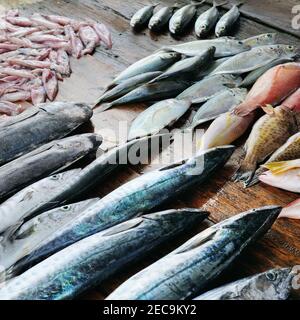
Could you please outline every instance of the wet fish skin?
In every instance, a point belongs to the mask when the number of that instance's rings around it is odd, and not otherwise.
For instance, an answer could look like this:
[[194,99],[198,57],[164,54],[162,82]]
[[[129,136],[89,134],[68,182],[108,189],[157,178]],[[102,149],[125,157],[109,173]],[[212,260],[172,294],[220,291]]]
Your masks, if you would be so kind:
[[230,144],[243,135],[253,121],[254,119],[254,114],[253,112],[243,117],[238,116],[230,112],[228,112],[221,115],[213,121],[202,137],[199,148],[200,150],[204,150],[226,144]]
[[217,23],[220,13],[218,9],[218,6],[220,6],[224,4],[224,3],[217,4],[214,2],[212,7],[206,11],[201,14],[200,14],[195,23],[195,31],[196,35],[200,38],[207,36],[207,35]]
[[249,92],[245,101],[234,110],[235,114],[242,116],[246,115],[256,109],[267,104],[276,105],[291,94],[293,92],[299,88],[300,84],[300,63],[286,63],[274,67],[270,69],[259,78],[255,83]]
[[202,123],[212,120],[216,118],[220,115],[229,111],[236,106],[242,102],[245,98],[247,94],[247,89],[241,88],[237,88],[231,89],[227,88],[222,91],[214,96],[199,108],[199,109],[194,116],[191,124],[188,128],[192,130],[197,126]]
[[297,113],[299,113],[300,109],[300,88],[298,88],[295,92],[291,94],[288,98],[283,101],[281,105],[292,110]]
[[207,76],[211,76],[211,75],[216,68],[224,62],[230,58],[231,57],[223,57],[225,58],[220,58],[215,60],[208,66],[202,70],[201,70],[197,76],[197,79],[200,80],[201,80]]
[[231,9],[223,15],[217,23],[217,24],[215,28],[215,34],[217,37],[221,37],[227,35],[230,30],[231,30],[233,26],[239,18],[240,14],[238,7],[240,4],[238,5],[233,5]]
[[281,208],[276,206],[271,206],[251,210],[232,217],[205,230],[192,238],[169,254],[127,280],[112,293],[108,296],[107,300],[180,300],[193,298],[211,281],[221,274],[239,256],[241,252],[266,232],[272,225],[280,212]]
[[299,205],[300,199],[298,199],[290,203],[282,209],[281,214],[280,212],[279,218],[285,218],[296,219],[300,219],[300,214]]
[[266,158],[284,144],[287,139],[298,131],[296,120],[292,111],[279,106],[279,107],[274,108],[272,115],[266,114],[259,119],[254,125],[245,145],[246,155],[234,177],[235,181],[243,181],[247,186],[254,174],[258,164],[263,162]]
[[243,43],[250,46],[251,48],[260,46],[271,45],[275,45],[277,42],[277,33],[264,33],[266,34],[261,34],[256,36],[250,37],[246,39],[242,40]]
[[154,9],[156,5],[149,5],[140,9],[135,13],[131,19],[130,24],[132,28],[137,29],[141,28],[146,25],[153,14]]
[[173,14],[176,7],[167,7],[167,6],[162,8],[152,16],[149,22],[148,27],[151,31],[157,32],[162,30],[168,23],[170,19]]
[[267,64],[266,65],[252,71],[244,78],[241,84],[241,86],[246,87],[248,87],[254,84],[258,79],[260,77],[266,72],[273,67],[287,62],[292,62],[293,60],[293,58],[279,58],[281,59],[277,59]]
[[15,160],[8,163],[0,168],[0,197],[2,198],[16,192],[30,184],[44,177],[55,173],[63,169],[92,152],[97,150],[102,142],[101,136],[94,134],[82,134],[58,140],[55,140]]
[[210,63],[213,59],[215,51],[215,47],[210,47],[201,54],[197,56],[184,59],[179,61],[174,64],[169,68],[161,75],[154,79],[149,82],[154,83],[160,81],[164,79],[175,79],[182,78],[193,79],[193,76],[198,73],[200,69]]
[[62,138],[67,135],[81,124],[88,121],[92,116],[93,113],[90,107],[86,104],[62,102],[50,103],[40,104],[40,108],[34,107],[30,108],[20,115],[13,116],[0,122],[0,137],[1,141],[0,148],[0,165],[4,164],[21,156],[46,143],[56,139]]
[[226,37],[221,37],[223,38],[204,40],[198,40],[184,43],[176,45],[165,46],[160,50],[171,50],[183,54],[187,56],[195,56],[200,54],[206,49],[212,46],[216,48],[215,58],[221,58],[229,56],[232,56],[245,51],[250,50],[251,47],[246,45],[241,41]]
[[179,9],[174,13],[169,22],[169,30],[172,34],[177,35],[183,33],[185,29],[190,23],[195,16],[197,11],[196,7],[203,4],[201,3],[205,2],[203,1],[199,3],[193,3],[186,5],[183,7]]
[[255,47],[250,50],[236,55],[227,60],[214,71],[213,74],[227,73],[234,74],[239,74],[249,72],[259,68],[276,60],[282,58],[291,58],[295,57],[297,49],[293,46],[287,45],[268,45],[266,46]]
[[279,269],[273,269],[259,274],[235,281],[235,282],[227,284],[223,286],[209,291],[195,298],[195,300],[287,300],[292,290],[292,280],[293,276],[291,268],[281,268]]
[[114,80],[112,84],[118,84],[122,81],[131,77],[142,74],[142,73],[158,71],[163,71],[181,58],[181,54],[177,52],[170,52],[160,51],[144,58],[138,61],[131,65],[119,74]]
[[132,91],[116,100],[102,107],[106,110],[109,108],[120,105],[130,104],[142,102],[146,102],[165,99],[172,98],[176,96],[184,90],[190,85],[190,81],[180,80],[172,80],[166,79],[166,80],[153,83],[148,83],[141,86]]
[[99,198],[95,198],[53,209],[45,212],[25,222],[18,227],[19,223],[17,224],[17,228],[15,231],[16,225],[5,231],[3,235],[4,239],[0,242],[0,265],[5,268],[6,272],[6,281],[11,275],[8,269],[25,256],[29,254],[38,247],[43,241],[45,239],[59,228],[78,216],[86,209],[97,201],[99,201]]
[[109,150],[100,156],[83,169],[74,169],[59,173],[40,180],[32,184],[15,194],[0,205],[0,218],[1,222],[0,229],[0,233],[9,227],[16,225],[19,221],[46,211],[54,207],[68,203],[91,188],[99,184],[111,173],[127,163],[131,153],[131,148],[138,148],[142,152],[144,147],[148,149],[149,144],[156,143],[165,143],[163,139],[167,139],[169,135],[154,135],[156,136],[137,139],[132,141],[115,147]]
[[156,72],[149,72],[134,76],[121,82],[120,84],[110,90],[105,92],[96,102],[95,105],[113,100],[118,98],[137,88],[138,86],[142,85],[159,76],[163,73],[159,71],[154,71]]
[[204,220],[208,214],[202,210],[185,208],[180,210],[172,209],[145,215],[125,222],[81,240],[50,257],[10,282],[0,290],[0,298],[6,300],[54,300],[69,299],[92,287],[96,286],[109,277],[114,275],[130,263],[137,261],[163,243],[176,237]]
[[174,123],[190,108],[191,102],[187,100],[167,99],[156,103],[151,106],[137,116],[132,123],[128,135],[128,140],[131,140],[137,137],[142,137],[148,135],[157,133],[165,127],[170,126]]
[[236,77],[232,75],[227,74],[225,75],[218,75],[206,77],[189,87],[176,97],[178,99],[187,99],[185,98],[191,99],[192,103],[199,103],[204,102],[210,99],[224,90],[228,88],[233,88],[239,86],[242,81],[241,77]]
[[[300,158],[300,133],[296,133],[289,138],[288,139],[282,146],[277,149],[265,163],[266,164],[273,162],[292,160]],[[253,177],[247,186],[252,186],[259,182],[258,178],[262,173],[266,171],[266,167],[260,166],[256,171]]]
[[149,211],[186,191],[193,185],[202,183],[218,168],[225,164],[235,148],[231,146],[224,146],[208,150],[193,157],[183,163],[173,164],[143,175],[124,184],[103,198],[97,203],[89,208],[77,219],[75,219],[66,226],[52,235],[51,239],[47,239],[47,244],[41,247],[23,260],[20,261],[16,267],[19,269],[24,269],[31,265],[77,241],[141,214]]

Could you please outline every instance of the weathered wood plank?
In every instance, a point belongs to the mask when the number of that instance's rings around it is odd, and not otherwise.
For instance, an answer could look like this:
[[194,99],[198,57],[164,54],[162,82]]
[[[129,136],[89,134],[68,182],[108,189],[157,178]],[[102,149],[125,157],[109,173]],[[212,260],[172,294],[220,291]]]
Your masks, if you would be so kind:
[[[113,36],[114,46],[111,51],[99,48],[94,55],[85,57],[77,61],[72,59],[73,74],[60,85],[60,90],[57,99],[63,100],[84,101],[92,103],[116,74],[135,61],[151,53],[161,46],[177,42],[167,31],[160,35],[153,35],[147,30],[134,34],[129,27],[129,19],[136,10],[150,2],[143,0],[134,1],[106,0],[83,0],[75,1],[59,0],[45,0],[28,6],[23,6],[24,11],[28,13],[38,11],[45,13],[50,12],[75,17],[82,19],[87,18],[100,20],[109,25]],[[230,182],[230,177],[237,168],[243,151],[239,147],[229,163],[208,182],[185,195],[178,200],[167,205],[163,208],[190,206],[190,207],[200,207],[211,212],[210,220],[215,223],[242,211],[265,205],[274,204],[284,205],[298,197],[294,194],[270,187],[259,185],[249,189],[243,189],[241,185]],[[299,231],[300,223],[288,220],[280,220],[264,238],[245,252],[235,265],[219,281],[220,283],[265,270],[272,267],[300,264],[300,244]],[[140,262],[125,268],[122,273],[107,281],[98,288],[84,296],[85,299],[103,299],[116,287],[134,273],[158,259],[197,232],[207,226],[207,222],[173,242],[166,245]],[[95,109],[90,130],[103,134],[108,143],[115,143],[118,139],[117,132],[120,121],[127,121],[127,126],[144,107],[140,105],[117,108],[100,113]],[[155,169],[156,165],[151,165],[147,167],[139,166],[123,168],[106,179],[90,196],[103,196],[125,182],[136,177],[144,172]],[[242,17],[233,35],[241,39],[261,33],[274,32],[273,28]],[[279,41],[283,43],[299,44],[299,40],[294,36],[279,32]],[[197,39],[192,30],[179,41],[189,41]],[[199,8],[199,13],[205,10],[209,7],[205,5]],[[175,1],[163,0],[163,4],[173,4]],[[245,139],[239,139],[238,146],[243,143]],[[276,16],[281,22],[285,19],[280,16]],[[267,3],[271,1],[260,1]]]

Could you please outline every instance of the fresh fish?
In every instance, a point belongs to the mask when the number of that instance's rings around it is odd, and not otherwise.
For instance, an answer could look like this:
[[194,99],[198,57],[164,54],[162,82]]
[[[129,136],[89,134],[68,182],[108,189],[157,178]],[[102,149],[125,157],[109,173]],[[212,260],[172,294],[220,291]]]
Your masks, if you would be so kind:
[[0,124],[0,138],[1,142],[0,147],[0,165],[1,165],[31,151],[52,140],[64,137],[80,125],[89,120],[92,116],[92,111],[89,106],[85,104],[64,102],[56,102],[52,103],[41,104],[39,108],[33,107],[19,115],[11,117]]
[[288,109],[279,106],[275,108],[272,114],[266,114],[259,119],[254,125],[245,145],[246,155],[234,177],[235,181],[243,181],[247,186],[254,174],[258,164],[263,162],[266,158],[284,144],[289,137],[297,132],[298,130],[296,119],[292,111]]
[[199,55],[194,57],[188,58],[181,60],[174,64],[170,67],[161,75],[149,82],[151,83],[157,82],[164,79],[185,78],[192,79],[194,75],[198,74],[200,69],[210,63],[213,59],[215,51],[215,47],[211,47],[205,50]]
[[219,58],[236,55],[237,54],[248,50],[252,47],[246,45],[241,41],[230,38],[224,37],[219,39],[199,40],[193,41],[180,44],[167,46],[162,48],[162,50],[171,50],[183,54],[187,56],[195,56],[201,54],[205,50],[212,46],[216,48],[215,57]]
[[281,102],[285,98],[300,87],[300,63],[288,63],[279,65],[272,68],[262,75],[255,83],[249,92],[245,101],[239,106],[235,108],[234,113],[241,116],[249,113],[261,106],[265,106],[267,104],[275,105]]
[[3,238],[0,244],[0,264],[6,271],[7,278],[9,277],[9,273],[8,269],[21,259],[32,252],[34,250],[39,247],[40,244],[58,229],[65,225],[70,221],[78,216],[90,206],[99,200],[99,198],[91,199],[57,208],[51,210],[43,213],[22,224],[20,222],[16,225],[6,230],[3,234]]
[[238,6],[242,5],[242,3],[238,4],[233,5],[231,9],[223,15],[217,23],[216,27],[215,28],[215,34],[217,37],[221,37],[227,35],[228,33],[233,27],[239,18],[240,16],[240,12],[238,8]]
[[266,272],[245,278],[212,290],[197,297],[195,300],[287,300],[291,292],[293,275],[290,268],[282,268],[280,269],[273,269]]
[[293,192],[300,193],[300,159],[285,161],[275,162],[271,162],[263,166],[270,170],[265,172],[259,176],[259,180],[264,183],[281,189]]
[[207,36],[210,31],[214,28],[219,18],[220,13],[217,6],[221,6],[226,3],[227,2],[225,2],[218,4],[214,1],[213,2],[213,6],[209,9],[201,14],[200,15],[197,19],[195,23],[195,31],[196,35],[200,38]]
[[78,219],[74,219],[69,224],[52,235],[51,239],[47,239],[47,243],[18,263],[18,269],[22,269],[29,266],[79,240],[105,229],[141,214],[149,211],[186,191],[194,185],[201,183],[207,179],[216,169],[224,165],[231,155],[234,148],[231,146],[224,146],[205,151],[188,160],[159,169],[143,175],[124,184],[107,195],[97,203],[86,210]]
[[6,300],[54,300],[69,299],[92,287],[101,284],[104,280],[122,270],[126,266],[140,259],[158,246],[175,238],[195,225],[199,224],[207,217],[207,213],[199,210],[186,208],[177,210],[173,209],[146,215],[130,220],[98,233],[79,241],[50,257],[9,282],[0,290],[0,298]]
[[[300,133],[298,132],[289,138],[280,148],[275,151],[265,164],[267,164],[271,162],[276,162],[281,161],[292,160],[300,158]],[[252,179],[248,186],[252,186],[257,183],[259,182],[258,177],[260,175],[266,170],[262,165],[260,168],[256,170],[255,174]]]
[[260,77],[266,72],[273,67],[283,63],[292,62],[293,60],[293,58],[279,58],[267,64],[266,65],[252,71],[245,77],[241,84],[241,86],[246,87],[248,87],[254,84],[258,79]]
[[131,19],[130,24],[132,28],[137,29],[144,27],[146,25],[153,14],[154,8],[158,5],[156,4],[154,5],[149,5],[144,7],[140,9],[135,13]]
[[93,187],[98,185],[111,173],[122,166],[127,164],[133,149],[142,152],[144,148],[148,149],[152,145],[167,144],[170,140],[168,135],[156,135],[154,136],[135,140],[115,147],[106,152],[84,168],[73,169],[47,177],[34,183],[15,194],[0,205],[0,233],[11,226],[16,225],[19,221],[58,206],[66,203],[85,193],[85,192]]
[[157,32],[162,30],[168,23],[174,12],[175,8],[177,8],[177,6],[167,7],[169,6],[167,6],[162,8],[152,16],[149,22],[148,27],[151,31],[153,31]]
[[281,105],[292,110],[293,111],[299,113],[300,111],[300,88],[297,89],[297,90],[286,99],[283,101]]
[[228,88],[233,88],[239,86],[242,80],[240,77],[236,77],[228,74],[222,75],[216,75],[204,78],[203,80],[197,82],[193,85],[189,87],[176,97],[179,99],[190,99],[194,104],[204,102],[210,99],[221,92]]
[[168,99],[158,102],[154,104],[148,108],[143,112],[137,116],[130,127],[128,136],[128,140],[131,140],[137,137],[141,137],[152,134],[158,133],[159,131],[167,126],[170,126],[174,123],[190,108],[191,102],[187,100]]
[[153,83],[148,83],[141,86],[133,90],[125,95],[114,101],[100,108],[100,112],[106,110],[109,108],[120,105],[129,104],[159,100],[161,100],[175,97],[184,90],[190,85],[190,81],[180,80],[172,80],[166,79],[166,80]]
[[280,58],[293,58],[296,54],[296,47],[288,45],[272,45],[266,46],[256,47],[247,52],[243,52],[232,57],[226,61],[216,69],[213,73],[214,74],[230,73],[231,74],[240,74],[252,71],[272,62]]
[[192,238],[172,252],[130,278],[108,296],[107,300],[180,300],[192,298],[208,284],[230,266],[233,261],[240,255],[242,251],[256,240],[267,232],[274,222],[280,212],[281,208],[276,206],[269,206],[256,209],[236,215],[205,230]]
[[117,76],[114,80],[112,84],[118,84],[122,81],[135,76],[140,75],[147,72],[162,71],[169,67],[181,58],[181,54],[177,52],[157,52],[138,61],[133,64],[126,69]]
[[94,134],[82,134],[58,140],[53,141],[40,147],[13,161],[8,163],[0,168],[0,197],[2,198],[10,194],[14,193],[23,188],[31,183],[65,168],[98,148],[102,141],[102,137]]
[[228,112],[221,115],[213,121],[201,138],[199,149],[204,150],[214,147],[229,144],[233,142],[245,133],[245,132],[253,121],[254,119],[254,115],[255,114],[251,113],[246,116],[242,117],[234,115],[232,112]]
[[142,85],[159,76],[163,73],[159,71],[154,71],[156,72],[150,72],[144,73],[140,75],[137,75],[121,82],[120,84],[110,90],[106,92],[97,100],[96,104],[97,104],[113,100],[118,98],[135,89],[139,86]]
[[275,45],[277,42],[277,34],[275,33],[264,33],[266,34],[262,34],[255,36],[242,40],[243,43],[251,47],[251,48],[261,46],[271,45]]
[[169,30],[173,35],[181,34],[190,23],[195,16],[197,11],[197,6],[202,5],[202,3],[206,1],[205,0],[198,3],[192,3],[184,6],[176,11],[171,18],[169,22]]
[[300,207],[299,209],[300,203],[300,199],[297,199],[289,204],[283,208],[279,216],[279,218],[285,218],[296,219],[300,219]]
[[241,88],[242,89],[237,88],[231,89],[227,88],[214,96],[199,108],[199,109],[194,116],[191,124],[188,128],[192,130],[197,126],[202,123],[212,120],[216,118],[220,115],[231,110],[243,101],[247,94],[247,89]]
[[215,60],[209,65],[202,69],[199,73],[197,77],[197,79],[201,80],[202,79],[207,76],[211,76],[211,75],[216,68],[224,62],[230,58],[231,57],[223,57],[225,58],[220,58],[216,60]]

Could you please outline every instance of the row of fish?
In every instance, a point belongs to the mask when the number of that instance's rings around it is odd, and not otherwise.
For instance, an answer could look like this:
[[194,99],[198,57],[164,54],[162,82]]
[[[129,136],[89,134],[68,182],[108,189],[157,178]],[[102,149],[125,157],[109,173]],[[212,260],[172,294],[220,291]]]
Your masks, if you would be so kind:
[[[199,3],[192,3],[179,8],[178,5],[162,7],[154,13],[154,10],[157,5],[148,5],[138,10],[131,19],[130,23],[131,27],[137,30],[147,26],[152,31],[156,32],[163,31],[168,26],[170,32],[174,35],[178,35],[184,33],[187,28],[194,21],[197,14],[197,7],[202,5],[205,1],[205,0]],[[214,2],[211,8],[201,13],[196,19],[194,28],[197,36],[201,38],[206,37],[214,28],[216,37],[227,36],[238,20],[240,15],[238,7],[242,3],[233,5],[232,8],[221,17],[218,7],[223,5],[227,2],[223,2],[218,4]]]
[[92,54],[95,48],[101,44],[105,44],[110,49],[112,45],[110,32],[104,24],[93,21],[78,21],[72,18],[54,15],[43,15],[35,13],[28,17],[22,16],[18,10],[10,10],[0,17],[0,115],[4,115],[9,116],[18,114],[24,111],[25,106],[20,104],[20,102],[28,101],[35,105],[45,102],[48,99],[53,102],[58,92],[58,81],[63,81],[64,77],[69,77],[71,72],[70,59],[70,55],[77,59],[86,54]]

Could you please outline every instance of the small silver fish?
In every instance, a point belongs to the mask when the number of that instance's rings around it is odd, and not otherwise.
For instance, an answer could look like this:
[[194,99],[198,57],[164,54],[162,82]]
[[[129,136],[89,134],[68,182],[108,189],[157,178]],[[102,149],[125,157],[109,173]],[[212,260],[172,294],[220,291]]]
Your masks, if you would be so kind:
[[171,125],[175,122],[187,111],[191,104],[191,102],[187,100],[167,99],[154,104],[143,112],[137,116],[137,117],[133,122],[130,128],[128,136],[128,140],[131,140],[135,138],[157,133],[162,129],[167,126]]
[[227,112],[231,110],[242,102],[245,98],[247,94],[247,89],[242,88],[238,88],[230,89],[228,88],[213,97],[203,105],[199,109],[195,115],[189,128],[192,129],[200,124],[216,118],[220,115]]
[[148,27],[151,31],[153,31],[157,32],[162,30],[168,23],[175,10],[176,6],[167,7],[169,6],[162,8],[152,16],[149,22]]
[[228,33],[232,28],[238,19],[240,15],[240,12],[238,8],[242,3],[238,4],[236,4],[226,13],[221,17],[216,26],[215,30],[215,34],[217,37],[221,37],[227,35]]
[[197,82],[185,90],[177,96],[177,99],[187,99],[185,98],[191,99],[192,103],[199,103],[204,102],[208,100],[219,93],[227,88],[233,88],[239,86],[242,81],[242,79],[229,74],[220,74],[222,75],[217,75],[205,77],[204,79]]
[[132,28],[137,29],[141,28],[146,25],[153,14],[154,8],[158,5],[156,4],[154,5],[149,5],[144,7],[140,9],[135,13],[131,19],[130,24]]
[[273,269],[266,272],[245,278],[223,286],[212,290],[197,297],[195,300],[284,300],[288,299],[292,289],[292,281],[293,275],[290,268],[283,268],[279,269]]
[[226,3],[227,2],[225,2],[218,4],[214,1],[213,2],[213,6],[209,9],[201,14],[197,19],[195,25],[195,32],[196,34],[199,38],[204,37],[209,33],[216,24],[218,20],[219,16],[219,12],[218,7],[221,6]]
[[204,0],[202,2],[198,3],[193,3],[185,6],[176,11],[169,21],[169,30],[172,34],[176,35],[182,33],[184,30],[194,17],[196,13],[196,7],[203,4],[202,3],[206,1]]
[[275,33],[265,33],[267,34],[262,34],[255,36],[242,40],[243,43],[247,45],[251,46],[251,48],[260,46],[269,45],[273,45],[277,43],[277,34]]

